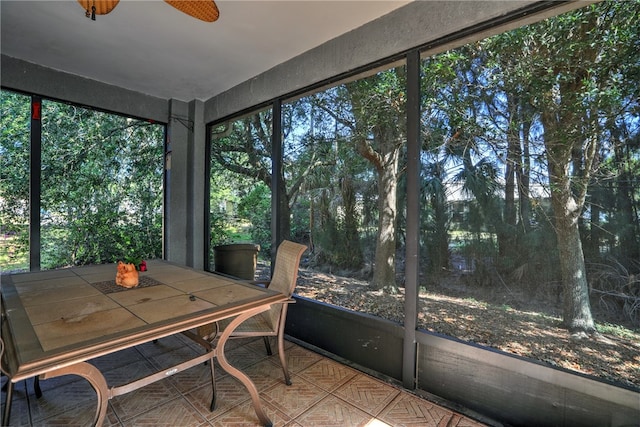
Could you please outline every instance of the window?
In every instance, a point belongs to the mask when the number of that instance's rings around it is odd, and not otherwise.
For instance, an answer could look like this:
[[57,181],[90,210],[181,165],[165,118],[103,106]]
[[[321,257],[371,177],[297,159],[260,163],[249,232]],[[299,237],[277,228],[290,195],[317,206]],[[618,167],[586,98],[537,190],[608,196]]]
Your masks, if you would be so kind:
[[30,97],[12,92],[1,90],[0,95],[1,102],[0,123],[1,134],[0,141],[0,263],[3,271],[17,271],[29,269],[29,178],[30,159],[29,155],[30,139],[29,129],[30,125]]
[[398,66],[355,79],[291,101],[283,105],[284,165],[291,219],[291,233],[298,240],[309,244],[308,270],[296,290],[298,294],[352,310],[377,315],[399,323],[403,323],[403,254],[404,194],[403,175],[406,147],[405,66]]
[[[638,33],[632,17],[638,15],[638,2],[603,2],[423,59],[421,106],[422,140],[422,276],[426,278],[420,297],[419,327],[544,362],[623,383],[640,385],[635,345],[640,317],[640,281],[636,278],[640,268],[640,187],[638,139],[640,132],[637,73],[640,62],[637,49]],[[615,347],[594,339],[575,341],[596,330],[616,336]]]
[[[210,136],[210,171],[209,196],[210,268],[215,266],[215,246],[235,243],[252,243],[260,246],[259,257],[270,263],[271,241],[271,163],[272,112],[270,108],[212,126]],[[266,270],[266,278],[270,277]]]
[[[40,255],[41,265],[31,267],[47,269],[92,263],[162,257],[162,215],[164,126],[144,121],[47,100],[42,100],[41,179],[39,198],[41,205],[39,224],[41,239]],[[28,123],[24,119],[11,122],[11,132],[2,136],[2,150],[7,150],[6,161],[11,171],[2,182],[3,217],[7,217],[7,227],[20,227],[20,242],[24,241],[24,228],[29,222],[25,184],[28,185],[29,166],[24,159],[29,153],[22,140],[29,135]],[[3,107],[6,98],[8,107],[19,100],[22,106],[25,98],[3,91]],[[19,268],[26,269],[28,265],[23,261]],[[12,190],[20,182],[20,191]]]

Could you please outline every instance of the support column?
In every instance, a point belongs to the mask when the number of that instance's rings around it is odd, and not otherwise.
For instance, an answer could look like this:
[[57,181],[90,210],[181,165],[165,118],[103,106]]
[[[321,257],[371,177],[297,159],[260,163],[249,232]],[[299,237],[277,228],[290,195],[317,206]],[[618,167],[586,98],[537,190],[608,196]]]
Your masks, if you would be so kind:
[[206,264],[206,247],[204,239],[209,234],[205,232],[206,219],[209,214],[207,210],[208,203],[205,203],[209,196],[204,190],[208,187],[204,180],[209,176],[205,169],[208,165],[208,159],[206,153],[206,128],[204,120],[204,102],[200,100],[194,100],[189,103],[189,115],[193,124],[193,130],[190,143],[189,192],[191,207],[189,228],[188,257],[190,261],[190,266],[197,269],[203,269]]
[[420,130],[420,56],[419,51],[415,50],[407,54],[407,103],[406,107],[407,115],[407,203],[405,293],[405,310],[402,377],[403,375],[403,386],[413,391],[416,385],[416,367],[417,353],[416,336],[418,301],[419,271],[419,258],[420,212],[419,203],[420,153],[421,149]]
[[193,121],[189,116],[189,105],[183,101],[171,99],[169,109],[169,119],[167,129],[167,151],[166,207],[167,216],[165,218],[165,258],[169,261],[184,265],[190,265],[188,245],[190,238],[190,220],[191,210],[189,182],[190,151],[189,147],[193,132]]
[[41,139],[42,131],[42,98],[35,95],[31,97],[31,122],[30,145],[30,155],[29,222],[29,255],[30,271],[39,271],[41,268],[41,220],[40,216],[41,204],[41,174],[42,168],[41,161],[42,155],[41,151],[42,143]]
[[282,124],[281,107],[281,102],[279,99],[272,102],[272,153],[271,206],[271,230],[272,234],[271,239],[272,244],[271,251],[271,255],[272,267],[274,264],[278,245],[283,240],[282,231],[280,205],[283,196],[282,191],[283,186],[280,181],[283,176],[283,170]]

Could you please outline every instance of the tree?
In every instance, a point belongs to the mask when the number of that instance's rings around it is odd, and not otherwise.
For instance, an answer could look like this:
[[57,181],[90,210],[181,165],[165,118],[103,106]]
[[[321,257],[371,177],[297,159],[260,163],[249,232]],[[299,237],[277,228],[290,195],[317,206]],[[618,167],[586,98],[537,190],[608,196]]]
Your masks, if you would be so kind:
[[28,268],[29,253],[29,234],[28,221],[29,199],[29,154],[30,138],[29,131],[30,109],[30,98],[23,95],[3,90],[0,93],[0,230],[1,237],[0,252],[4,269],[23,269]]
[[[211,140],[211,179],[212,183],[211,196],[220,189],[212,187],[216,181],[223,180],[229,196],[233,194],[233,203],[241,203],[244,196],[250,195],[257,183],[267,188],[271,188],[272,147],[271,143],[272,129],[272,119],[271,109],[267,109],[217,126],[212,129]],[[289,192],[281,191],[282,232],[284,237],[288,238],[290,230],[289,223]],[[270,224],[252,224],[252,227],[262,230],[266,227],[270,229]],[[270,241],[260,241],[261,246],[266,249],[270,246]],[[270,207],[267,212],[261,212],[266,218],[270,217]],[[284,187],[284,180],[282,176],[278,181],[280,186]],[[232,201],[231,197],[226,197],[223,201],[228,203]]]
[[42,216],[43,263],[47,268],[79,264],[112,262],[129,257],[151,258],[161,256],[163,140],[163,127],[143,121],[46,100],[43,104],[42,182],[41,186]]
[[[431,161],[439,162],[447,153],[449,170],[442,179],[456,178],[474,198],[470,204],[472,229],[489,231],[497,236],[501,265],[517,267],[512,261],[529,262],[545,241],[535,236],[547,229],[532,215],[531,182],[549,187],[565,298],[564,321],[572,332],[588,334],[595,331],[591,314],[581,231],[591,228],[593,254],[597,254],[600,246],[598,228],[610,226],[609,246],[617,248],[617,255],[637,254],[639,249],[637,173],[634,143],[638,130],[638,68],[640,64],[637,21],[640,1],[627,2],[605,2],[455,49],[425,60],[423,67],[423,120],[430,125],[425,140],[442,142],[425,148],[431,153],[443,148]],[[607,172],[603,170],[602,183],[608,190],[592,193],[590,209],[585,209],[585,202],[602,163],[610,165]],[[548,250],[537,259],[549,258],[556,252]],[[491,196],[504,189],[502,201]],[[504,171],[504,181],[497,180],[498,171]],[[453,175],[452,165],[459,165],[458,173]],[[499,211],[498,202],[504,203]]]
[[[439,175],[445,187],[460,189],[460,194],[471,198],[465,203],[469,211],[462,226],[474,235],[470,255],[478,260],[492,258],[494,245],[486,245],[482,232],[497,233],[500,242],[507,235],[501,213],[497,163],[500,156],[496,155],[504,138],[497,119],[490,115],[496,111],[490,107],[499,97],[499,88],[494,85],[486,56],[480,44],[472,44],[429,58],[423,62],[423,90],[426,95],[422,106],[424,113],[438,118],[430,120],[427,140],[435,146],[427,147],[433,156],[429,160],[441,163],[445,169]],[[427,187],[436,191],[438,187]],[[444,247],[438,253],[443,254]],[[443,243],[447,240],[437,239]]]
[[[39,193],[41,201],[41,267],[45,268],[92,263],[111,262],[128,257],[161,257],[163,138],[163,126],[48,100],[42,102],[42,179]],[[0,143],[3,165],[3,179],[0,185],[0,199],[2,203],[2,222],[5,227],[18,226],[24,232],[29,221],[28,202],[29,162],[24,160],[34,148],[25,143],[29,141],[29,98],[2,91],[3,107],[10,108],[2,118],[13,123],[5,128]],[[25,108],[27,115],[16,113]]]
[[366,202],[362,200],[363,186],[361,177],[366,170],[365,161],[360,158],[349,142],[347,127],[336,117],[345,117],[344,111],[348,109],[339,87],[315,93],[283,106],[283,114],[288,129],[296,129],[285,138],[285,165],[289,176],[304,176],[296,204],[292,203],[297,209],[292,210],[292,218],[299,223],[303,223],[300,213],[304,210],[310,244],[313,248],[315,262],[332,267],[354,271],[361,269],[364,262],[360,233],[361,213]]
[[397,194],[400,171],[400,163],[401,151],[405,144],[406,138],[405,120],[406,114],[406,98],[404,91],[406,77],[405,69],[401,67],[378,73],[372,76],[345,85],[352,110],[354,121],[354,141],[356,151],[372,165],[376,173],[378,196],[378,229],[377,233],[374,272],[371,284],[374,289],[384,289],[391,293],[398,293],[395,275],[396,271],[396,252]]
[[600,119],[600,111],[609,111],[612,106],[610,94],[621,89],[619,85],[619,64],[634,58],[631,62],[637,64],[638,53],[629,48],[629,40],[623,40],[628,31],[622,29],[637,27],[633,20],[634,14],[624,10],[627,2],[605,2],[548,20],[534,27],[526,47],[531,52],[532,90],[539,94],[534,101],[544,128],[544,143],[547,155],[548,171],[564,294],[564,323],[571,333],[581,337],[597,332],[591,315],[586,269],[579,228],[579,220],[584,207],[589,183],[598,167],[597,156],[602,131]]
[[[353,234],[356,230],[356,208],[355,191],[361,195],[365,221],[372,210],[377,214],[377,225],[372,287],[394,293],[398,292],[396,277],[397,222],[398,218],[397,203],[398,182],[401,173],[400,160],[405,142],[405,68],[395,68],[324,91],[310,101],[325,115],[314,121],[314,126],[322,127],[324,123],[333,123],[341,129],[328,138],[333,140],[336,145],[333,155],[338,154],[335,161],[331,163],[335,169],[332,175],[339,177],[332,185],[340,195],[344,214],[344,232]],[[354,178],[358,176],[363,180],[374,177],[376,184],[376,197],[367,197],[368,189],[362,188],[356,190]],[[360,156],[369,166],[369,172],[364,172],[353,154]],[[321,200],[326,203],[330,191],[328,187]],[[375,210],[368,206],[372,200],[378,203]],[[323,213],[330,214],[323,203]]]

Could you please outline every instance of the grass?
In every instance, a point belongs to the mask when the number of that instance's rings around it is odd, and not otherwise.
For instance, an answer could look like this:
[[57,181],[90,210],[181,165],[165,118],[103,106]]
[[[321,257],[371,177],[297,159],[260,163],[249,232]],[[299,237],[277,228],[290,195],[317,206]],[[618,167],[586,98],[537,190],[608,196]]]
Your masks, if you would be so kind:
[[15,236],[0,235],[0,267],[1,271],[29,270],[29,265],[28,248],[22,248]]
[[251,224],[245,221],[230,221],[225,229],[225,234],[227,235],[230,242],[238,243],[241,242],[252,242],[252,237],[250,231]]
[[597,323],[596,325],[598,332],[609,335],[617,337],[622,339],[636,341],[640,340],[640,329],[635,331],[626,327],[622,325],[613,324],[605,322],[603,323]]

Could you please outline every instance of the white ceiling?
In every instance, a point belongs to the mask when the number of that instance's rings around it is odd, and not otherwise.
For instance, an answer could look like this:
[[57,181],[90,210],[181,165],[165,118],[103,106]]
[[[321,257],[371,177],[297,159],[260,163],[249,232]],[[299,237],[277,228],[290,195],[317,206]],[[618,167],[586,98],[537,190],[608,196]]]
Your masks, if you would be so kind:
[[379,1],[318,1],[216,0],[220,13],[219,21],[206,23],[193,18],[158,0],[122,0],[110,14],[100,16],[94,21],[86,18],[84,10],[76,0],[20,1],[0,0],[1,53],[6,55],[52,68],[158,97],[186,100],[199,99],[206,100],[295,56],[407,4],[405,0]]

